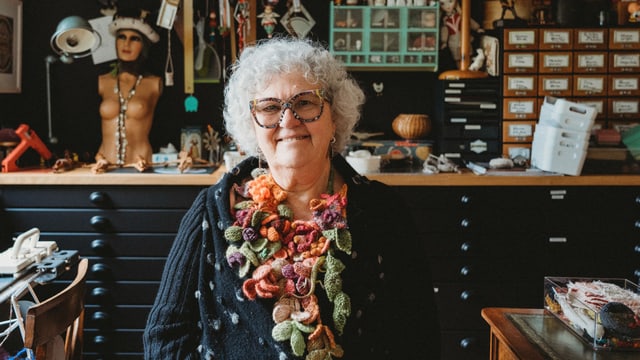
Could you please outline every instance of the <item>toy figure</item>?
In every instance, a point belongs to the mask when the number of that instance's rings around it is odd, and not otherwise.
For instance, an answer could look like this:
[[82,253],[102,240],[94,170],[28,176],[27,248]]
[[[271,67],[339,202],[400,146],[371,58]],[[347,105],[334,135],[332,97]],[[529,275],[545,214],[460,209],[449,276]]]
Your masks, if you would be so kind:
[[237,30],[238,40],[237,38],[238,49],[240,53],[245,45],[245,36],[250,26],[250,21],[248,21],[250,15],[249,11],[250,4],[245,0],[238,0],[234,12],[234,16],[238,24]]
[[273,5],[269,4],[265,4],[265,8],[263,13],[260,14],[256,17],[261,18],[261,24],[265,30],[267,34],[268,38],[271,38],[277,24],[277,19],[280,15],[273,11]]
[[[441,25],[440,49],[449,48],[452,56],[458,68],[460,68],[461,54],[461,23],[462,17],[460,5],[457,0],[440,0],[440,6],[443,13],[443,17]],[[482,34],[484,31],[476,21],[472,19],[470,19],[469,29]]]
[[628,22],[633,23],[640,22],[640,3],[636,2],[630,2],[628,5],[627,9],[629,13],[629,17]]

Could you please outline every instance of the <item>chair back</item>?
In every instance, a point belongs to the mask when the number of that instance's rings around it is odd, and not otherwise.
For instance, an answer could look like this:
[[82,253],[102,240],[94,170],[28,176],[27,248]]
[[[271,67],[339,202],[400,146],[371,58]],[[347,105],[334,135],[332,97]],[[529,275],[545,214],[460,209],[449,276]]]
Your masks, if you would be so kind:
[[64,360],[78,360],[82,358],[83,335],[84,325],[84,311],[86,283],[88,264],[88,259],[81,259],[77,267],[77,273],[73,281],[60,292],[41,302],[32,306],[28,309],[24,320],[25,326],[24,346],[34,351],[37,360],[46,359],[49,351],[48,358],[52,358],[51,352],[57,336],[64,336]]

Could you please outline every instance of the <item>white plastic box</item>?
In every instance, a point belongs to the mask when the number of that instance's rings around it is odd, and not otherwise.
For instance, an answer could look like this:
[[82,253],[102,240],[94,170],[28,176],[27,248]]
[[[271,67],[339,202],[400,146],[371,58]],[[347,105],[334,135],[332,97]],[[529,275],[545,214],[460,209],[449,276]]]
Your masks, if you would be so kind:
[[582,131],[589,133],[595,121],[597,114],[597,109],[586,104],[582,104],[573,102],[558,98],[547,96],[544,100],[539,117],[539,124],[547,125],[571,130]]
[[589,136],[587,133],[558,128],[539,124],[536,128],[532,145],[531,165],[537,168],[545,171],[554,172],[570,175],[580,175],[586,157],[589,141]]

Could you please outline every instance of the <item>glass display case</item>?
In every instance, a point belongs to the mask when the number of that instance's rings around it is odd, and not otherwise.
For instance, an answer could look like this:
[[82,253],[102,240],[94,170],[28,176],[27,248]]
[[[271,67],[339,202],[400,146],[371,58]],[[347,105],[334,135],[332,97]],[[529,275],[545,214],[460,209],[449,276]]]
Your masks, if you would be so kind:
[[431,6],[406,6],[398,7],[376,6],[338,6],[331,3],[330,16],[330,49],[334,55],[345,63],[349,70],[399,70],[436,71],[438,63],[439,33],[439,3]]

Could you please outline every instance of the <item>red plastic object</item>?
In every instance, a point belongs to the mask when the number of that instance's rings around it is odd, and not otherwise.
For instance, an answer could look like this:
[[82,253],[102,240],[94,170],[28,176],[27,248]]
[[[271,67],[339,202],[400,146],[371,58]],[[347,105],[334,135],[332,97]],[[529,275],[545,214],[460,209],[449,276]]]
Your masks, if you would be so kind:
[[16,148],[9,153],[2,162],[2,172],[10,172],[19,170],[16,161],[22,156],[24,152],[30,148],[35,150],[46,160],[50,159],[52,155],[50,151],[34,131],[30,129],[28,125],[22,123],[14,132],[20,137],[21,141]]

